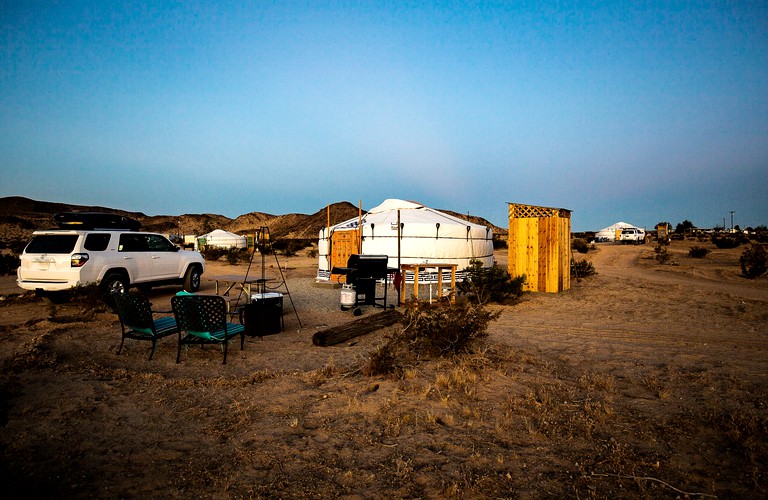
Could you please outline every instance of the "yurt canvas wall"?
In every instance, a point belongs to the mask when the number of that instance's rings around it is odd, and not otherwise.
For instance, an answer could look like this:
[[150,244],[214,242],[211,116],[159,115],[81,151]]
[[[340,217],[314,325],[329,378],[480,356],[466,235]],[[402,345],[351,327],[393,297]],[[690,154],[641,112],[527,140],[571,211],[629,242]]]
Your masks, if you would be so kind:
[[[317,281],[344,281],[331,273],[331,268],[346,266],[349,255],[357,253],[371,255],[385,255],[389,256],[388,267],[397,268],[399,264],[456,264],[459,280],[464,276],[461,271],[467,268],[472,259],[480,260],[486,268],[493,265],[493,236],[491,228],[472,223],[416,203],[397,199],[388,199],[365,214],[320,231],[318,243],[319,255]],[[423,278],[420,273],[420,282],[437,281],[437,274],[426,273]],[[412,280],[412,276],[406,274],[406,280]]]
[[227,249],[232,248],[246,248],[247,240],[245,236],[238,235],[230,232],[218,229],[197,238],[199,243],[202,246],[214,247]]
[[514,277],[522,274],[526,275],[525,291],[558,292],[570,289],[570,250],[571,211],[564,209],[509,203],[508,268],[509,274]]

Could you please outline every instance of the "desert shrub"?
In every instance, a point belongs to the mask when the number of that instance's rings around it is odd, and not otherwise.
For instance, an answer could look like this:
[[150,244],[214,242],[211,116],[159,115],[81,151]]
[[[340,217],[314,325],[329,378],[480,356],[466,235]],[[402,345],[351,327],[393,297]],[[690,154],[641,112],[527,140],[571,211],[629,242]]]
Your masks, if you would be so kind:
[[201,253],[205,259],[205,260],[210,261],[216,261],[227,253],[227,250],[222,248],[216,247],[206,247]]
[[294,257],[301,250],[312,245],[312,240],[302,239],[286,239],[282,240],[277,240],[273,241],[271,246],[275,251],[283,253],[287,257]]
[[768,253],[762,244],[752,244],[750,247],[745,249],[742,253],[739,260],[743,275],[749,279],[753,279],[758,277],[765,273],[768,269]]
[[288,242],[283,250],[284,257],[291,257],[296,256],[297,252],[304,247],[299,243],[293,240],[288,241]]
[[660,264],[666,264],[671,257],[667,250],[666,245],[659,244],[654,248],[655,256],[655,260]]
[[578,279],[587,277],[596,274],[595,268],[591,262],[587,260],[578,260],[572,259],[571,264],[571,276]]
[[712,235],[712,241],[718,248],[723,249],[737,248],[739,246],[743,244],[749,243],[748,237],[742,233],[731,233],[733,234],[721,235]]
[[232,265],[237,265],[240,260],[242,252],[236,248],[229,248],[226,253],[226,258],[228,263]]
[[580,253],[585,254],[589,252],[589,247],[587,241],[583,239],[579,238],[572,239],[571,248],[575,250]]
[[472,260],[469,267],[465,269],[466,275],[465,279],[456,285],[459,293],[475,301],[480,305],[490,301],[502,303],[515,298],[519,298],[522,294],[525,281],[525,274],[512,279],[507,271],[498,266],[483,267],[482,262],[478,260]]
[[392,338],[388,343],[380,346],[377,349],[370,353],[367,361],[361,369],[361,373],[366,376],[389,375],[393,375],[398,378],[401,377],[404,371],[404,364],[405,358],[397,355]]
[[693,258],[704,258],[709,253],[709,249],[697,246],[694,246],[690,248],[689,252],[689,256]]
[[407,302],[401,318],[403,328],[392,335],[387,342],[370,353],[360,372],[365,376],[385,375],[402,376],[408,366],[415,364],[421,359],[452,356],[473,351],[473,347],[482,339],[488,337],[487,328],[488,324],[499,316],[501,312],[489,312],[481,305],[474,304],[466,300],[459,300],[454,304],[443,302],[430,304],[416,301]]
[[314,248],[310,248],[306,253],[307,257],[312,258],[317,258],[319,254],[319,252],[318,250]]
[[0,254],[0,275],[10,275],[15,274],[17,269],[19,266],[19,259],[18,255],[10,254]]
[[487,337],[487,325],[499,316],[501,312],[489,312],[481,305],[477,305],[465,300],[459,300],[455,304],[447,303],[438,303],[428,304],[417,302],[409,303],[406,307],[401,321],[405,326],[402,332],[402,338],[411,349],[418,354],[429,357],[456,354],[468,351],[471,344],[480,339]]

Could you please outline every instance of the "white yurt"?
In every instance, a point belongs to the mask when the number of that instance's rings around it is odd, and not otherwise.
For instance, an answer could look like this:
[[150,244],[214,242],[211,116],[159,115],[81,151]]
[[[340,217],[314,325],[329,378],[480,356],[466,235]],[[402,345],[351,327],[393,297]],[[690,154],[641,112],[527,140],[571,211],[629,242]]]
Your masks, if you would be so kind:
[[[463,278],[463,272],[473,259],[480,260],[485,268],[493,266],[493,234],[491,228],[466,221],[415,202],[393,199],[388,199],[360,217],[353,218],[319,232],[318,250],[319,256],[317,281],[331,281],[331,268],[346,266],[350,254],[388,255],[388,267],[397,268],[399,264],[457,264],[457,279]],[[436,271],[433,276],[420,274],[420,282],[438,281]],[[412,276],[406,275],[406,280],[412,280]]]
[[621,229],[630,228],[637,228],[637,226],[624,222],[618,222],[602,229],[595,234],[595,242],[612,242],[617,240],[617,234]]
[[247,241],[246,237],[220,229],[217,229],[204,235],[199,236],[198,239],[199,244],[211,247],[223,248],[227,249],[232,248],[247,248]]

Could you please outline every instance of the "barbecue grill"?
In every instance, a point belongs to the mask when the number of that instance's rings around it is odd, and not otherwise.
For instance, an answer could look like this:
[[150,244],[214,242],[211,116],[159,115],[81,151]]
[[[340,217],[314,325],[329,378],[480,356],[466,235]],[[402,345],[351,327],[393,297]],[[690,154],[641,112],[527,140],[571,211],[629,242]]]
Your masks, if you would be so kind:
[[[355,313],[359,314],[359,305],[367,305],[387,307],[387,288],[389,275],[398,270],[387,267],[389,257],[385,255],[376,255],[354,254],[349,257],[346,267],[334,267],[331,273],[345,276],[347,285],[351,285],[354,289],[354,303],[351,307],[355,307]],[[384,296],[376,297],[376,282],[384,280]],[[342,300],[342,311],[348,308],[350,301]],[[342,291],[349,294],[349,287]]]

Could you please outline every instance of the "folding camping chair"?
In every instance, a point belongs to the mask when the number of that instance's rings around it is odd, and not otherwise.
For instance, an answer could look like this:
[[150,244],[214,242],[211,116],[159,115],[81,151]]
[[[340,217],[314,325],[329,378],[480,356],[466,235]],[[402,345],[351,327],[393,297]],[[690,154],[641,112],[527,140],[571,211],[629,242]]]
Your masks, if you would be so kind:
[[223,364],[226,364],[228,342],[235,336],[240,335],[241,341],[241,351],[244,347],[245,333],[244,325],[227,322],[227,305],[224,297],[216,295],[179,294],[171,298],[171,304],[178,328],[178,343],[177,364],[180,360],[182,346],[212,344],[217,344],[221,346],[224,354]]
[[174,317],[166,316],[155,319],[153,314],[160,313],[168,313],[172,311],[152,311],[150,302],[145,296],[131,293],[111,293],[121,325],[122,334],[121,341],[117,354],[121,353],[126,338],[137,340],[152,341],[152,347],[149,358],[151,360],[156,350],[158,339],[177,333],[177,325]]

